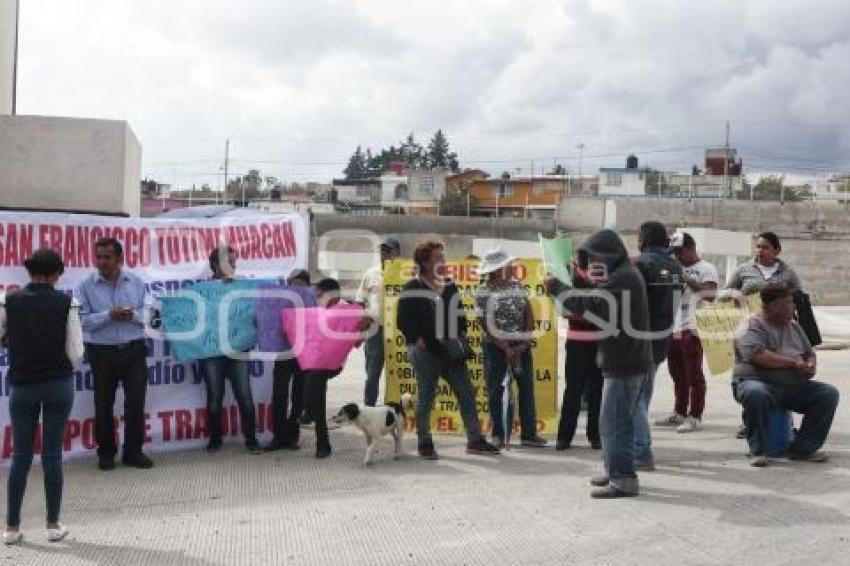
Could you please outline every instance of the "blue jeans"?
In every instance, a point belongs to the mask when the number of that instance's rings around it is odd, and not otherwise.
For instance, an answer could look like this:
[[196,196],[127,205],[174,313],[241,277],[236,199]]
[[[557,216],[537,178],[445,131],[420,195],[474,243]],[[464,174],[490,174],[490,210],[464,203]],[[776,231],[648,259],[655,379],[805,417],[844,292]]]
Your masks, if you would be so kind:
[[[503,381],[507,370],[507,365],[504,352],[491,342],[485,340],[482,345],[484,357],[484,370],[487,387],[490,416],[493,423],[492,434],[502,440],[506,439],[502,415],[504,408],[502,403],[504,391]],[[519,366],[514,369],[514,377],[518,385],[519,409],[521,425],[521,439],[530,439],[537,436],[532,356],[530,350],[526,350],[520,358]],[[508,415],[508,422],[513,423],[513,412]]]
[[825,441],[830,429],[839,398],[839,391],[831,385],[815,381],[803,381],[798,385],[790,387],[778,387],[756,379],[741,379],[737,385],[737,397],[745,409],[750,453],[754,456],[765,456],[765,436],[767,431],[769,415],[772,409],[778,407],[785,410],[803,414],[802,424],[789,449],[792,454],[808,455],[819,449]]
[[464,425],[468,441],[474,442],[482,438],[471,379],[465,362],[452,364],[436,356],[428,350],[411,345],[409,351],[417,382],[418,392],[415,410],[415,416],[419,445],[432,442],[430,431],[430,415],[435,398],[438,380],[442,376],[451,387],[457,397],[460,412]]
[[222,437],[222,408],[224,396],[224,385],[225,379],[229,379],[231,383],[231,388],[239,409],[240,417],[244,437],[248,445],[256,444],[256,422],[255,407],[251,389],[247,362],[221,356],[200,360],[203,370],[207,396],[207,410],[210,433],[210,441],[214,443],[220,442]]
[[651,430],[649,422],[649,408],[654,388],[655,375],[659,365],[654,365],[641,386],[637,409],[635,413],[634,425],[635,439],[635,460],[638,462],[644,462],[649,463],[654,462],[654,456],[651,447]]
[[642,386],[647,378],[647,372],[626,376],[609,377],[603,373],[604,379],[600,418],[600,430],[604,468],[611,485],[620,490],[629,493],[637,493],[639,485],[635,469],[635,418]]
[[384,338],[383,327],[379,326],[376,332],[366,340],[364,347],[366,378],[364,398],[365,405],[370,406],[375,406],[378,397],[380,380],[384,365]]
[[7,483],[7,525],[13,527],[20,526],[20,513],[27,484],[27,478],[33,459],[36,431],[40,415],[42,419],[42,448],[41,452],[48,523],[56,523],[59,518],[63,488],[62,447],[65,426],[73,404],[74,396],[74,382],[69,376],[49,381],[10,386],[9,409],[13,435],[13,455]]

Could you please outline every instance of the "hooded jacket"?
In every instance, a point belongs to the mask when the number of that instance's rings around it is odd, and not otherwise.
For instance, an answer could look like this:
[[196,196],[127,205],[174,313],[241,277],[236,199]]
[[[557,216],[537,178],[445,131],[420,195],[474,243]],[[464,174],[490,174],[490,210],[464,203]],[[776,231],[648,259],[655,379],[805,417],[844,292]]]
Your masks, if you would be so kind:
[[646,284],[650,324],[651,332],[661,335],[652,340],[653,360],[657,365],[666,359],[676,315],[681,297],[682,289],[681,279],[682,273],[681,265],[670,256],[669,251],[664,248],[652,247],[641,253],[637,260],[636,266]]
[[[651,342],[645,337],[633,336],[637,333],[646,333],[650,328],[646,288],[640,274],[630,261],[624,243],[614,231],[606,229],[595,233],[579,247],[590,256],[592,262],[603,262],[607,270],[607,279],[590,289],[575,289],[561,283],[556,285],[553,292],[566,310],[573,314],[581,316],[598,326],[601,330],[596,363],[606,378],[626,377],[647,371],[653,367]],[[567,291],[567,296],[560,295]]]

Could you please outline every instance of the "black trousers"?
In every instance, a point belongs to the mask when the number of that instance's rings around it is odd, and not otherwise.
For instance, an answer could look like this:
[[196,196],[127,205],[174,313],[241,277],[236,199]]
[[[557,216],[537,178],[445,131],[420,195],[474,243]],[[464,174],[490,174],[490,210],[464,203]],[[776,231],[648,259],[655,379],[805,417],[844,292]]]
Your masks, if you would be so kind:
[[327,385],[329,380],[339,374],[341,370],[307,370],[303,372],[304,378],[304,403],[308,414],[314,422],[315,428],[317,450],[331,451],[327,425]]
[[581,406],[582,395],[586,388],[588,395],[588,407],[586,433],[589,441],[600,441],[599,420],[603,382],[603,377],[596,363],[597,341],[566,340],[565,368],[566,386],[563,397],[557,437],[559,442],[571,443],[575,433]]
[[298,365],[297,360],[293,358],[288,360],[280,360],[275,362],[273,373],[272,407],[273,415],[273,444],[297,444],[300,434],[300,418],[304,404],[304,373]]
[[123,455],[131,457],[141,453],[144,439],[145,427],[144,410],[148,378],[146,361],[147,349],[145,340],[137,340],[122,346],[113,346],[90,344],[86,345],[94,380],[95,418],[95,433],[98,446],[97,452],[99,457],[113,458],[117,452],[113,410],[117,388],[120,382],[124,393],[124,432]]

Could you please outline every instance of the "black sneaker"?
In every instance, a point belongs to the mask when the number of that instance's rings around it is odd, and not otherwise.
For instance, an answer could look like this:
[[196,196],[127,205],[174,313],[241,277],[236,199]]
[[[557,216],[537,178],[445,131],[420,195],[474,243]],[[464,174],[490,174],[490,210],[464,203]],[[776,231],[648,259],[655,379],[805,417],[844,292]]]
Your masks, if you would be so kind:
[[154,467],[153,461],[144,454],[140,452],[140,453],[130,456],[124,456],[122,459],[122,463],[126,466],[142,469],[149,469]]
[[209,453],[214,453],[220,451],[222,447],[222,441],[219,439],[211,439],[208,443],[206,450]]
[[318,459],[324,459],[328,458],[331,454],[331,450],[328,448],[317,448],[315,456]]
[[262,449],[256,439],[251,440],[247,440],[245,445],[248,452],[255,455],[264,453]]
[[540,448],[547,446],[547,441],[541,437],[536,435],[528,438],[521,438],[521,446]]
[[113,457],[99,457],[98,462],[98,468],[103,471],[107,471],[114,470],[116,467],[115,462]]
[[556,442],[555,449],[557,451],[563,451],[567,450],[571,448],[571,443],[563,440],[559,440]]
[[590,445],[592,449],[596,450],[600,450],[602,449],[602,445],[601,440],[597,439],[594,439],[590,440]]
[[418,445],[418,451],[421,458],[428,460],[437,460],[438,456],[436,451],[432,442],[424,442]]
[[466,452],[469,454],[478,454],[495,455],[501,453],[498,447],[488,442],[483,437],[476,441],[467,443]]

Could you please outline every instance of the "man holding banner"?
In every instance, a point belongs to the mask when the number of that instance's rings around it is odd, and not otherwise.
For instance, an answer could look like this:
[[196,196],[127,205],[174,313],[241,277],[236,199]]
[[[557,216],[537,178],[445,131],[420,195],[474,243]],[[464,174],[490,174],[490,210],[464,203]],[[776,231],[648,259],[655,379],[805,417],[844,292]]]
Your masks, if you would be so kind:
[[102,238],[95,243],[96,272],[81,282],[77,290],[78,299],[81,305],[81,321],[95,385],[95,410],[97,450],[100,470],[111,470],[115,468],[114,458],[117,452],[113,419],[113,409],[118,383],[122,385],[124,396],[124,437],[122,462],[127,466],[144,469],[153,467],[153,463],[142,451],[145,433],[145,420],[144,411],[148,377],[146,364],[147,348],[144,337],[144,318],[145,286],[141,279],[123,268],[123,247],[115,238]]
[[[206,387],[207,401],[207,412],[210,434],[207,452],[215,452],[221,449],[222,443],[222,410],[225,378],[230,380],[233,394],[239,409],[242,430],[247,450],[255,454],[263,453],[256,438],[256,415],[247,362],[222,355],[201,360]],[[225,245],[214,248],[209,257],[210,268],[213,272],[213,279],[225,285],[233,281],[236,267],[236,251],[232,248]]]
[[365,341],[364,350],[366,366],[366,380],[364,396],[364,404],[368,406],[375,406],[378,396],[380,380],[384,365],[384,336],[382,320],[383,316],[383,268],[386,262],[397,258],[400,253],[400,242],[395,238],[384,238],[379,247],[380,263],[366,271],[356,294],[356,302],[363,304],[376,324],[375,332]]

